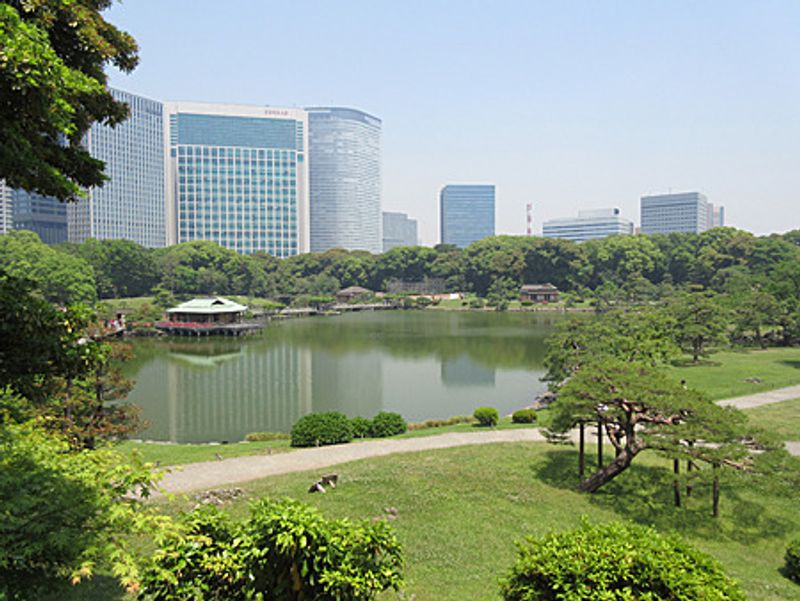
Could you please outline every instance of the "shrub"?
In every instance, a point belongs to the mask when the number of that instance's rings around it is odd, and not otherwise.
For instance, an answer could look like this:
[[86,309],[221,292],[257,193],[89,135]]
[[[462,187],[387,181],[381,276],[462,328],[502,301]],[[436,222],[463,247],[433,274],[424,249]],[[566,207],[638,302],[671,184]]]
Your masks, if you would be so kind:
[[352,431],[355,438],[365,438],[371,436],[372,421],[363,417],[357,416],[350,419]]
[[302,417],[294,425],[291,432],[291,447],[302,447],[319,446],[350,442],[353,437],[352,427],[349,419],[344,415],[338,412],[327,412],[323,413],[312,413]]
[[800,537],[793,540],[788,546],[786,551],[785,558],[786,565],[785,570],[788,577],[796,582],[800,583]]
[[736,582],[725,574],[718,562],[674,536],[664,536],[651,528],[618,522],[596,525],[584,521],[580,528],[560,533],[552,533],[543,537],[531,537],[519,547],[517,559],[509,574],[501,583],[502,596],[507,601],[520,601],[532,599],[578,599],[587,601],[613,599],[700,599],[718,601],[744,601],[745,597]]
[[256,599],[323,599],[372,600],[378,593],[391,589],[398,590],[402,584],[402,551],[392,528],[385,522],[352,522],[346,519],[328,521],[315,509],[292,500],[276,501],[265,499],[252,503],[250,518],[243,521],[235,521],[217,508],[206,507],[183,516],[183,528],[170,530],[162,536],[154,555],[143,571],[139,598],[154,601],[174,601],[186,599],[223,599],[233,601]]
[[252,432],[245,435],[245,440],[249,442],[261,442],[283,440],[290,439],[291,435],[289,433],[281,432]]
[[522,301],[521,302],[521,306],[525,307],[529,307],[533,305],[534,304],[533,301],[528,300],[524,300]]
[[406,432],[408,428],[407,424],[400,414],[391,412],[380,412],[372,419],[371,434],[374,437],[387,437],[392,436]]
[[479,407],[474,411],[473,416],[481,426],[495,426],[499,420],[499,415],[497,409],[490,407]]
[[482,308],[486,305],[484,299],[480,298],[473,298],[469,300],[469,307],[475,309]]
[[519,424],[534,423],[537,418],[536,412],[532,409],[522,409],[515,411],[512,415],[512,422]]

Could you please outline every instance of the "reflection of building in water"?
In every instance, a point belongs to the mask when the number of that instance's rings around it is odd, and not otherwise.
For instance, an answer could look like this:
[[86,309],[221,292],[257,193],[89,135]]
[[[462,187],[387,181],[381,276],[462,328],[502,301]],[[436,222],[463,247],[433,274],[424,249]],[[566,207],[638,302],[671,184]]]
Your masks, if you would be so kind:
[[312,361],[312,369],[313,411],[338,411],[351,416],[360,416],[370,418],[383,409],[382,355],[378,352],[364,353],[350,353],[343,355],[334,355],[324,352],[315,352]]
[[162,357],[150,362],[136,375],[137,385],[129,400],[143,408],[143,417],[152,424],[143,434],[144,438],[177,442],[240,441],[251,431],[288,431],[299,417],[311,411],[311,351],[283,345],[259,351],[247,349],[234,357],[229,347],[217,356],[185,352],[171,353],[166,360]]
[[473,361],[466,355],[462,355],[455,358],[443,359],[441,363],[441,380],[444,385],[449,387],[468,386],[495,386],[495,369],[483,366]]

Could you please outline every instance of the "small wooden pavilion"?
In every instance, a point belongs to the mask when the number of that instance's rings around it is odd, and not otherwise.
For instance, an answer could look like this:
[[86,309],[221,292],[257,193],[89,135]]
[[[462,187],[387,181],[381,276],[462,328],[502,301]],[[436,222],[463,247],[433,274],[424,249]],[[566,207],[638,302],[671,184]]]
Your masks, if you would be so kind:
[[544,303],[558,302],[559,298],[559,290],[553,284],[548,283],[542,284],[525,285],[520,288],[520,300]]
[[155,325],[158,329],[168,334],[175,335],[240,335],[250,333],[263,327],[260,323],[247,323],[243,319],[247,306],[235,302],[221,297],[198,298],[185,302],[178,306],[167,310],[167,319]]

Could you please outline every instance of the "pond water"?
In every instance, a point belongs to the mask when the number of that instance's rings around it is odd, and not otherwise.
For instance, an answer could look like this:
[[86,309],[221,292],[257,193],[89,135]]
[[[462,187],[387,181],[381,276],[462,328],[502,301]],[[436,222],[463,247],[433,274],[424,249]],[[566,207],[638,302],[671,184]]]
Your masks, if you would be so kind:
[[313,411],[340,411],[348,415],[371,417],[382,410],[398,412],[410,421],[470,414],[478,406],[489,405],[506,414],[526,405],[546,387],[539,379],[543,374],[544,341],[560,314],[405,311],[361,313],[270,322],[260,334],[245,338],[177,338],[133,339],[135,358],[125,366],[127,376],[137,381],[128,399],[139,406],[149,426],[141,435],[145,439],[178,442],[238,441],[253,431],[288,431],[299,417]]

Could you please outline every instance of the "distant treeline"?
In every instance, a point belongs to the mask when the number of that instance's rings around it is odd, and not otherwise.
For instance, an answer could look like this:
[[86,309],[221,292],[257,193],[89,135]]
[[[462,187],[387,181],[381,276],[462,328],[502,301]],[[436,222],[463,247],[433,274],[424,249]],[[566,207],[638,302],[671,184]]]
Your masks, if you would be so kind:
[[698,234],[617,236],[578,244],[562,240],[514,236],[497,236],[478,241],[463,250],[450,245],[396,248],[377,256],[363,251],[332,250],[279,259],[265,253],[244,256],[208,241],[194,241],[159,249],[148,249],[124,240],[89,240],[83,243],[45,246],[33,232],[13,232],[0,236],[0,267],[13,274],[20,274],[36,282],[47,298],[58,303],[153,295],[237,295],[284,300],[300,295],[329,295],[342,288],[355,285],[382,292],[392,280],[419,281],[432,277],[443,282],[447,291],[472,292],[484,297],[513,298],[522,284],[551,282],[573,299],[661,298],[677,287],[697,286],[723,293],[731,285],[741,286],[743,279],[782,298],[800,293],[800,229],[781,235],[758,236],[726,226]]

